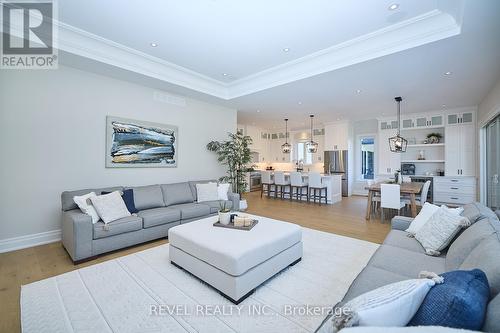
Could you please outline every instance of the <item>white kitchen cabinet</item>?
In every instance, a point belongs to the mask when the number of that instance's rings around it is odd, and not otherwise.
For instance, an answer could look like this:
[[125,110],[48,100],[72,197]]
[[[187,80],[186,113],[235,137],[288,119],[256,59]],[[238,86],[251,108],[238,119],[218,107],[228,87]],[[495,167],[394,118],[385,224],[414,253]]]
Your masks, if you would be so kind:
[[428,128],[443,127],[444,125],[444,116],[440,114],[435,114],[437,115],[429,115],[419,116],[415,117],[415,128]]
[[318,148],[317,152],[312,154],[312,162],[315,163],[322,163],[324,158],[324,154],[325,148],[324,146],[325,138],[324,136],[315,136],[314,139],[314,141],[318,143]]
[[281,159],[280,143],[278,139],[272,139],[270,144],[271,150],[271,162],[279,163],[282,162]]
[[268,162],[273,163],[289,163],[291,159],[290,155],[292,154],[290,153],[286,154],[282,152],[281,147],[281,146],[285,141],[285,139],[276,138],[274,139],[269,140],[269,158]]
[[401,165],[401,153],[395,153],[390,151],[389,144],[389,138],[395,136],[397,132],[396,128],[391,130],[387,130],[379,131],[378,136],[378,148],[377,152],[378,156],[378,175],[393,175],[396,171],[400,169]]
[[408,129],[415,128],[415,119],[412,117],[406,117],[401,120],[401,128],[404,129]]
[[447,125],[452,125],[469,124],[473,124],[475,121],[474,116],[475,116],[474,112],[470,111],[465,111],[467,112],[449,113],[447,116]]
[[252,139],[252,144],[250,148],[255,151],[260,151],[262,148],[261,130],[259,128],[252,126],[247,125],[246,128],[246,135],[251,137]]
[[464,205],[476,201],[476,177],[447,177],[434,177],[433,182],[433,200],[435,204],[447,204]]
[[270,140],[267,139],[267,136],[263,138],[261,142],[261,149],[259,152],[259,162],[264,163],[270,162],[271,159],[270,154]]
[[338,123],[325,124],[324,146],[323,150],[327,151],[336,150],[348,150],[349,140],[349,122],[340,122]]
[[239,124],[237,126],[237,130],[241,133],[245,135],[250,136],[252,140],[252,144],[250,146],[251,151],[258,153],[259,157],[259,162],[264,163],[270,160],[269,146],[268,133],[264,130],[255,126]]
[[379,121],[379,130],[386,130],[397,129],[398,127],[398,123],[396,119],[390,119],[388,120],[383,120]]
[[429,128],[435,128],[444,126],[444,114],[426,114],[428,115],[407,116],[403,117],[401,121],[401,129],[408,129]]
[[445,151],[445,176],[475,176],[476,172],[475,171],[475,127],[473,123],[458,123],[445,127],[445,136],[446,140]]

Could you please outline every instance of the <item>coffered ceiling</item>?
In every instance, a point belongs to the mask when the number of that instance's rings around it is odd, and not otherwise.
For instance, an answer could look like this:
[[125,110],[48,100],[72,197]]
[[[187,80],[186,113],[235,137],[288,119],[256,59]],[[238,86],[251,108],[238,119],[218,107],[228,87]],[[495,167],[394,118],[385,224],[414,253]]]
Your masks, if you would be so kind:
[[239,120],[264,126],[275,126],[285,116],[290,118],[292,127],[299,127],[307,113],[316,113],[319,121],[330,121],[342,118],[361,118],[393,111],[392,97],[403,94],[408,112],[459,106],[476,105],[485,94],[500,72],[500,0],[348,0],[277,0],[273,1],[195,0],[105,1],[87,0],[82,2],[59,1],[59,45],[62,63],[88,70],[99,72],[235,108],[239,110]]

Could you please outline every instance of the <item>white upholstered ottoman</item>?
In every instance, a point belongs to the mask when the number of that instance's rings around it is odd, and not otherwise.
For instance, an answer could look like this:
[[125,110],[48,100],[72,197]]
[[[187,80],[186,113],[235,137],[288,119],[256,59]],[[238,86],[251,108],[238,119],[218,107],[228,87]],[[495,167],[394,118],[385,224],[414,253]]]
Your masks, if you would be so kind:
[[298,262],[302,256],[302,234],[301,229],[298,225],[257,216],[252,216],[260,222],[249,231],[237,230],[212,226],[219,217],[214,216],[170,228],[168,232],[170,247],[169,253],[171,263],[189,272],[212,286],[234,303],[238,304],[252,293],[261,284],[285,268]]

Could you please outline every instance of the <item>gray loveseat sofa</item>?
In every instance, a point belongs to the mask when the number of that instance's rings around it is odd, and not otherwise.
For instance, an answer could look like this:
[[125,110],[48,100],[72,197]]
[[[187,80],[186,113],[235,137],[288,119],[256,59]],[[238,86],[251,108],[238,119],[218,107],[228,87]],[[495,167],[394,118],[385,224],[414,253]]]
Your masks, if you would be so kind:
[[372,257],[367,265],[354,281],[342,301],[346,302],[366,292],[388,284],[407,279],[417,278],[420,271],[431,271],[439,274],[447,271],[458,270],[468,270],[476,268],[483,270],[486,274],[490,285],[490,299],[483,331],[490,332],[500,332],[500,221],[494,212],[480,203],[473,203],[465,206],[462,214],[470,219],[474,224],[467,228],[454,240],[445,253],[438,257],[428,256],[418,241],[413,238],[409,238],[405,231],[413,219],[397,216],[392,221],[392,229],[382,244]]
[[[152,240],[167,237],[168,229],[174,226],[217,214],[220,206],[219,201],[197,203],[196,184],[210,181],[192,181],[180,183],[131,187],[117,187],[71,191],[66,191],[61,194],[62,212],[62,243],[75,264],[85,260],[107,252]],[[106,192],[133,188],[135,206],[139,210],[137,214],[111,222],[106,227],[102,221],[92,224],[91,217],[81,212],[73,200],[74,196],[82,195],[93,191],[98,195],[105,190]],[[233,210],[239,210],[239,195],[229,192],[227,206]]]

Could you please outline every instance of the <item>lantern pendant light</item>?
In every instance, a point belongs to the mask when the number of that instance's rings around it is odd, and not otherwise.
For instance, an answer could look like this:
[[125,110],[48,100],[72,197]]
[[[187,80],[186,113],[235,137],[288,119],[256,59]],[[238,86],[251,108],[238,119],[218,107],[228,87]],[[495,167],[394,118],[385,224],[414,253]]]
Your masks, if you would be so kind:
[[284,119],[285,121],[286,130],[285,131],[285,143],[282,145],[281,146],[282,153],[286,154],[290,153],[291,149],[291,145],[287,142],[288,137],[288,133],[287,126],[288,119]]
[[314,115],[310,115],[311,123],[311,134],[310,141],[306,143],[306,148],[309,153],[316,153],[318,149],[318,143],[314,142],[313,139],[313,119]]
[[389,138],[389,141],[390,151],[393,152],[401,153],[406,152],[407,146],[408,141],[402,137],[401,138],[400,131],[400,115],[401,113],[400,104],[403,98],[399,97],[395,97],[395,101],[397,102],[397,125],[398,123],[397,135],[393,137]]

